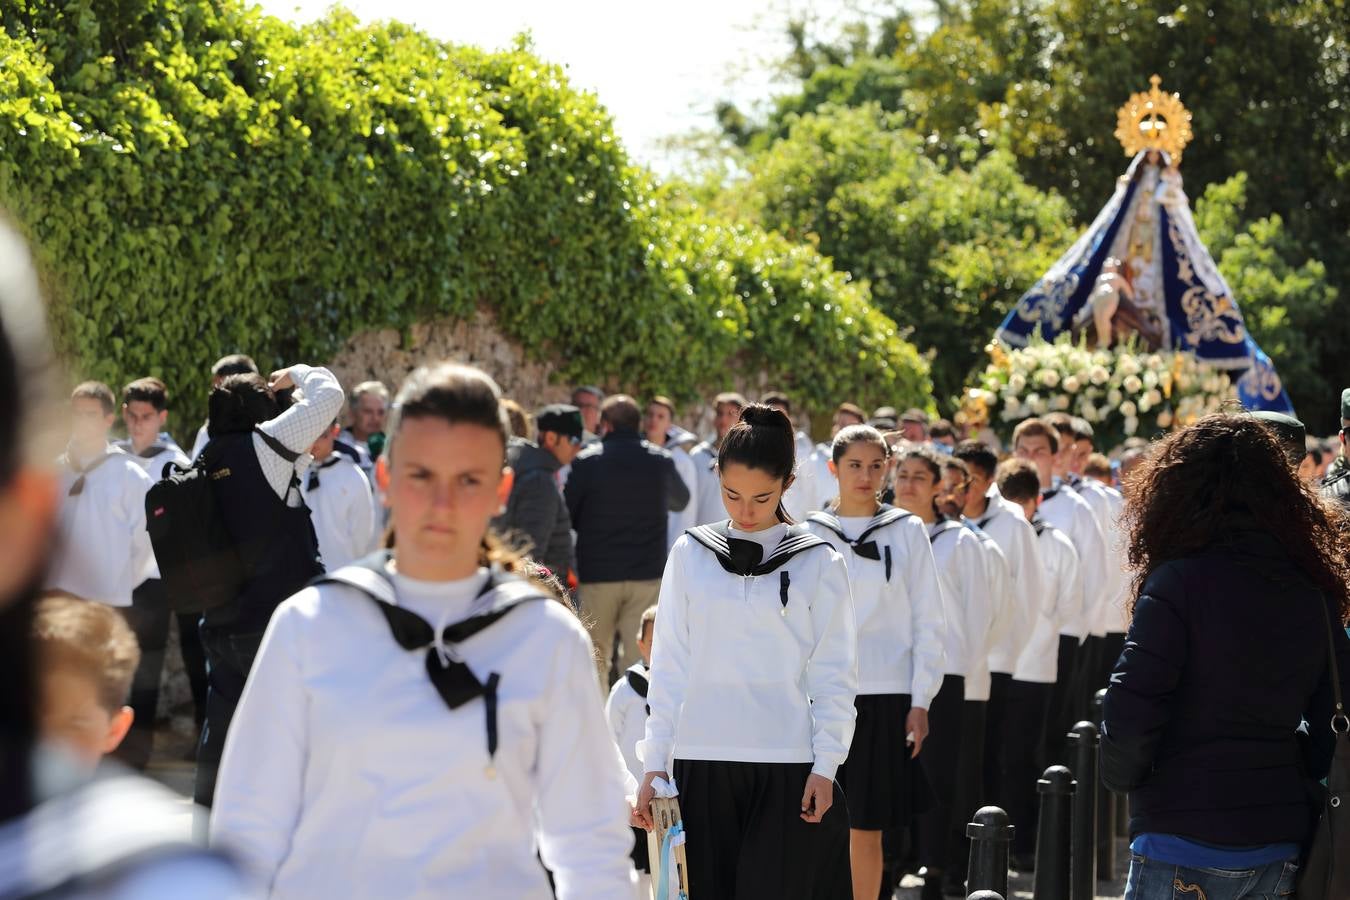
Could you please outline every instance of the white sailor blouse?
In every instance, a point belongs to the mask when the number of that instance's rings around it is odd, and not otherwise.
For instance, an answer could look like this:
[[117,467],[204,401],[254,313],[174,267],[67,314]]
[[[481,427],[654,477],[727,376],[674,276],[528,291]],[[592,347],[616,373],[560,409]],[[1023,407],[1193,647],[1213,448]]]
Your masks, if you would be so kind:
[[847,755],[854,728],[857,682],[856,633],[847,566],[841,554],[803,526],[779,525],[751,536],[732,530],[725,522],[691,529],[675,543],[667,563],[659,596],[648,698],[650,713],[638,753],[647,771],[670,771],[673,759],[779,763],[813,763],[812,772],[831,779]]
[[942,592],[927,533],[921,519],[905,510],[883,505],[862,528],[849,535],[844,522],[830,512],[813,512],[805,522],[812,532],[829,542],[847,560],[858,636],[858,693],[866,695],[887,694],[910,694],[912,706],[927,709],[941,684],[943,672],[945,619]]

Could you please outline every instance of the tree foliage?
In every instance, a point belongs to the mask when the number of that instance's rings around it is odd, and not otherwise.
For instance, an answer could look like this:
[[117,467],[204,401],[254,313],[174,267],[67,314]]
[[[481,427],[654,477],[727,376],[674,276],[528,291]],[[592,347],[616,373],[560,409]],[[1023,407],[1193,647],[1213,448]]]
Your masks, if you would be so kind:
[[909,329],[908,336],[931,356],[937,397],[955,398],[1001,317],[1070,239],[1068,209],[1060,199],[1025,185],[1009,155],[996,151],[967,168],[947,167],[925,155],[923,138],[895,124],[894,117],[874,105],[857,108],[830,107],[795,118],[787,135],[750,160],[748,179],[728,190],[728,209],[793,238],[813,241],[836,265],[867,281],[876,305]]
[[[907,12],[900,12],[865,40],[852,33],[845,42],[815,43],[800,29],[787,28],[795,43],[789,66],[801,83],[759,119],[727,107],[721,120],[738,124],[726,133],[754,157],[786,138],[799,117],[833,108],[875,106],[894,113],[888,127],[921,134],[923,152],[943,169],[967,168],[984,155],[1008,153],[1026,184],[1063,196],[1079,228],[1102,206],[1127,161],[1113,135],[1116,109],[1155,72],[1166,90],[1179,92],[1192,114],[1195,139],[1185,152],[1181,169],[1193,196],[1242,172],[1251,173],[1242,204],[1215,208],[1212,215],[1245,216],[1212,225],[1211,232],[1245,236],[1246,257],[1225,266],[1240,305],[1253,308],[1253,334],[1271,336],[1271,352],[1304,418],[1323,432],[1335,427],[1335,386],[1350,384],[1350,363],[1339,349],[1350,343],[1350,323],[1325,298],[1345,295],[1350,281],[1350,18],[1336,0],[1177,3],[1173,0],[946,0],[934,3],[935,27],[920,30]],[[1318,333],[1311,356],[1306,342],[1281,343],[1263,321]],[[1260,267],[1277,258],[1290,267],[1264,271]],[[866,268],[850,269],[860,280],[873,278]],[[938,357],[963,349],[940,345]],[[1248,240],[1266,249],[1260,254],[1247,247]]]
[[115,383],[153,372],[177,389],[176,409],[197,416],[208,364],[223,352],[250,351],[263,363],[325,358],[349,335],[370,327],[404,328],[418,320],[493,310],[502,329],[564,378],[602,382],[689,399],[726,382],[732,359],[792,381],[805,405],[823,409],[840,391],[867,401],[921,402],[928,392],[926,365],[892,322],[871,308],[867,288],[835,272],[817,253],[750,226],[732,226],[665,196],[649,174],[629,162],[595,96],[570,89],[559,67],[541,62],[524,42],[497,54],[444,43],[399,23],[365,26],[340,9],[308,27],[291,26],[234,0],[17,0],[0,8],[0,196],[35,240],[51,282],[57,335],[78,373]]

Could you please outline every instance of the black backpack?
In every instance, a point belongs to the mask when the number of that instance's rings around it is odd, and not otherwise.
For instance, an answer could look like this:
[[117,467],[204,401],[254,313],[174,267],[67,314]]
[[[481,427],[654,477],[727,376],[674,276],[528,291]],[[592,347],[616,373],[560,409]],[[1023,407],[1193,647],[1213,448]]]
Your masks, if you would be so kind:
[[[199,613],[228,604],[238,597],[248,574],[243,558],[219,510],[213,479],[221,474],[212,464],[212,449],[209,443],[190,467],[169,463],[164,468],[164,477],[150,488],[146,496],[146,525],[169,604],[176,612]],[[292,463],[300,456],[256,427],[254,431],[274,451]]]

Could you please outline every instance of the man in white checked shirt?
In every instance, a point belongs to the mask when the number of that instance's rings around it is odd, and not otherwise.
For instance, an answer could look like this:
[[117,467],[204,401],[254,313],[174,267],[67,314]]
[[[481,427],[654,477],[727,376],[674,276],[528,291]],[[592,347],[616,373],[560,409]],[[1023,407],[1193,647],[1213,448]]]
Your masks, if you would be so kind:
[[267,382],[254,373],[229,376],[211,393],[208,421],[210,441],[202,453],[216,489],[217,505],[249,575],[234,602],[204,611],[201,634],[211,667],[206,719],[199,748],[195,800],[208,807],[213,799],[216,773],[229,724],[272,611],[322,571],[315,532],[301,486],[313,458],[306,452],[333,421],[342,407],[344,393],[332,373],[324,368],[297,365],[273,373]]

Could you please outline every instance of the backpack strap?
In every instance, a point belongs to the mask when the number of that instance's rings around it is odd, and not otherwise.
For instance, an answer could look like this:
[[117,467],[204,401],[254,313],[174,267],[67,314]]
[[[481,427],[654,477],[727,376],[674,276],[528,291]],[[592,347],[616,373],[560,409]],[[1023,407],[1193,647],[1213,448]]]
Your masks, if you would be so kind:
[[495,778],[494,758],[498,743],[497,705],[500,673],[490,673],[485,681],[480,681],[465,663],[456,659],[449,653],[448,646],[464,642],[487,628],[525,602],[547,599],[539,590],[527,582],[493,568],[477,600],[487,599],[487,605],[468,617],[444,628],[438,635],[427,621],[412,611],[398,605],[393,583],[387,573],[390,550],[381,550],[347,566],[313,580],[310,585],[341,584],[354,589],[373,600],[384,617],[396,642],[407,651],[425,651],[428,677],[448,708],[455,709],[481,695],[485,704],[488,762],[485,772],[488,778]]
[[259,436],[268,447],[288,462],[293,463],[298,460],[301,454],[290,450],[281,441],[269,434],[258,426],[254,426],[253,432]]

